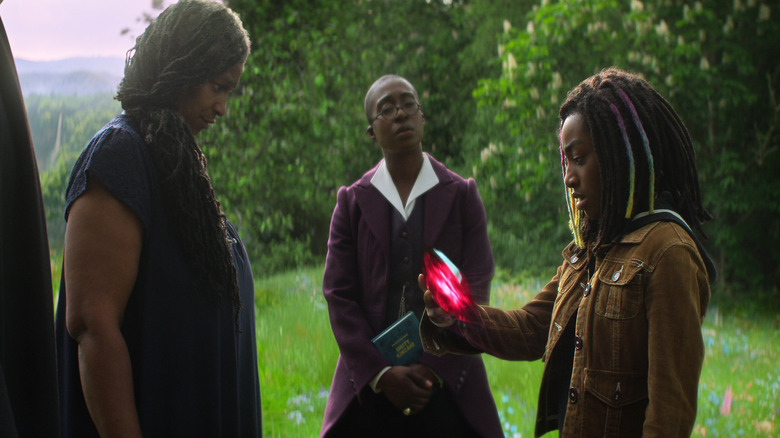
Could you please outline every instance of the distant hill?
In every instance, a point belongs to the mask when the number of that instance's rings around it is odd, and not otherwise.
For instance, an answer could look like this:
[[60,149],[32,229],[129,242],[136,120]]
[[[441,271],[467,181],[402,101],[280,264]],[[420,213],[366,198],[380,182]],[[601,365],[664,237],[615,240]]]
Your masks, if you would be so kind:
[[125,59],[117,57],[97,57],[93,58],[71,58],[53,61],[30,61],[22,59],[15,59],[18,74],[23,94],[26,96],[34,94],[43,95],[89,95],[107,93],[115,93],[118,85],[123,75]]

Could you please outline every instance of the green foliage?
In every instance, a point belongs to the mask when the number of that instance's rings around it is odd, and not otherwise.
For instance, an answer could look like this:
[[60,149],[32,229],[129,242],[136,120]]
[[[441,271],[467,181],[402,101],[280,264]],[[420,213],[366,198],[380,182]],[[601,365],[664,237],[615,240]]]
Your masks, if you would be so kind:
[[[780,120],[780,109],[774,96],[780,81],[780,67],[775,60],[780,57],[780,30],[770,18],[770,6],[758,1],[722,1],[688,3],[668,0],[623,2],[574,0],[565,2],[542,1],[523,21],[507,31],[499,50],[504,67],[500,78],[483,80],[475,92],[484,114],[493,116],[499,127],[476,164],[475,174],[486,177],[500,193],[485,195],[493,227],[509,241],[518,233],[524,234],[533,248],[542,248],[559,237],[554,224],[566,222],[559,165],[557,161],[556,112],[567,90],[597,71],[612,65],[639,72],[669,98],[689,128],[697,150],[697,162],[707,205],[717,219],[706,227],[713,238],[708,242],[720,265],[722,284],[726,290],[740,286],[767,291],[768,298],[777,297],[780,275],[775,268],[780,258],[774,249],[780,241],[780,227],[776,218],[780,210],[777,193],[780,189],[777,127]],[[514,217],[501,209],[508,204],[517,213]]]
[[65,192],[72,167],[79,154],[98,130],[121,111],[120,105],[108,94],[84,96],[56,95],[49,96],[29,95],[24,98],[41,181],[42,196],[45,209],[50,248],[61,248],[64,238],[65,223],[64,218]]
[[[363,109],[364,95],[371,83],[384,73],[405,75],[418,89],[427,121],[424,148],[449,164],[470,169],[464,156],[466,131],[476,107],[470,91],[485,72],[483,65],[495,64],[493,54],[481,48],[495,46],[495,35],[487,32],[478,19],[485,18],[494,6],[470,6],[418,0],[396,1],[387,0],[339,2],[302,0],[285,2],[234,0],[230,4],[241,16],[252,37],[253,52],[247,64],[240,89],[230,104],[230,116],[201,140],[209,160],[209,171],[226,212],[238,225],[256,267],[266,272],[322,260],[325,255],[328,227],[338,187],[351,183],[380,160],[382,154],[365,133],[367,125]],[[480,38],[473,37],[479,28]]]

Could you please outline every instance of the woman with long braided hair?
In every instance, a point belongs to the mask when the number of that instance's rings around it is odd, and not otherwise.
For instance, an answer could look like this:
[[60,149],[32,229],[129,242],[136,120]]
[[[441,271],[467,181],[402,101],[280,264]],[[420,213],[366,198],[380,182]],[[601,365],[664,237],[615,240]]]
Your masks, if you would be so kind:
[[687,129],[666,99],[641,77],[612,67],[589,78],[570,91],[559,112],[561,125],[559,133],[563,179],[574,240],[563,250],[563,262],[552,279],[532,301],[520,309],[505,311],[480,305],[480,322],[451,326],[455,319],[442,311],[426,291],[426,312],[421,325],[425,349],[435,354],[485,352],[508,360],[535,360],[541,358],[545,361],[534,436],[558,429],[561,437],[678,437],[691,435],[696,416],[698,382],[704,357],[701,325],[710,296],[710,284],[717,276],[711,260],[700,243],[703,222],[711,218],[703,207],[692,145]]
[[75,164],[66,192],[66,230],[63,271],[56,323],[60,380],[61,424],[64,437],[153,436],[179,437],[206,436],[252,437],[261,436],[260,394],[257,371],[252,274],[240,237],[220,209],[196,135],[226,113],[228,94],[237,86],[250,50],[249,38],[237,14],[217,1],[183,0],[167,8],[147,28],[128,53],[124,76],[116,96],[125,110],[95,135]]

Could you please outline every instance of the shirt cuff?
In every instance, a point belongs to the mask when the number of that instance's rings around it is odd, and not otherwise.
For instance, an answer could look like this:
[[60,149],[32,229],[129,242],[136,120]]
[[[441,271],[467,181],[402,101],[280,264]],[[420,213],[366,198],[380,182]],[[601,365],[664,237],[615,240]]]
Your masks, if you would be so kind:
[[384,374],[385,373],[392,367],[388,366],[387,366],[381,370],[369,383],[370,386],[374,393],[380,393],[382,389],[378,389],[376,386],[378,382]]

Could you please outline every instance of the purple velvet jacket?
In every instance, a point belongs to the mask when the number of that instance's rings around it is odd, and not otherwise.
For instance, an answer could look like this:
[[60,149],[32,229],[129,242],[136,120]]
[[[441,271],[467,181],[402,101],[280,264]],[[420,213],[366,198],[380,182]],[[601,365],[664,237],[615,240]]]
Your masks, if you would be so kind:
[[[382,321],[385,311],[390,248],[390,204],[370,181],[376,171],[376,166],[351,186],[339,188],[336,206],[332,217],[323,285],[323,291],[328,305],[331,324],[340,352],[324,416],[321,436],[325,436],[356,396],[359,401],[365,391],[370,391],[369,382],[381,370],[390,364],[371,343],[371,338],[383,330]],[[477,302],[487,304],[494,263],[488,237],[486,215],[474,179],[464,179],[429,157],[440,183],[425,194],[423,240],[425,245],[442,250],[457,264],[468,280]],[[481,357],[453,355],[438,357],[425,352],[419,361],[436,372],[452,392],[463,415],[474,429],[483,437],[504,437]]]

